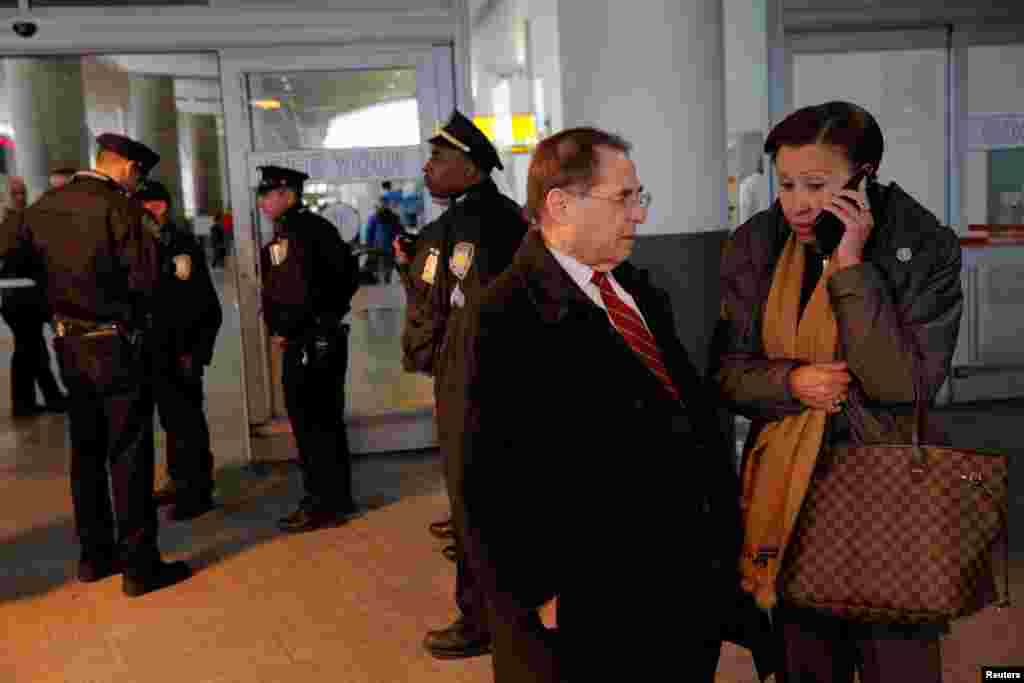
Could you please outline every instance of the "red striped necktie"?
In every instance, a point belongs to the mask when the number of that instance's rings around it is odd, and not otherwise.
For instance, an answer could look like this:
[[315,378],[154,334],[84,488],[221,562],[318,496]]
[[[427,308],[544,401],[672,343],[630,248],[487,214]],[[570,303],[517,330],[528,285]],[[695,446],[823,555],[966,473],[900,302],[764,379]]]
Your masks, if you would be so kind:
[[679,393],[670,377],[662,360],[661,353],[653,336],[648,330],[639,314],[618,297],[605,273],[595,271],[590,281],[597,285],[613,325],[634,352],[662,383],[671,396],[676,400],[680,398]]

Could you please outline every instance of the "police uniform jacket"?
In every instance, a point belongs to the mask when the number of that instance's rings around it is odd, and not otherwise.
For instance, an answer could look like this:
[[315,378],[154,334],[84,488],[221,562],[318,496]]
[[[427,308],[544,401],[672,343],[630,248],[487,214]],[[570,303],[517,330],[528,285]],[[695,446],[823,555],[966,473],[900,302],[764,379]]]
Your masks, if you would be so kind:
[[407,371],[417,371],[436,376],[439,398],[446,384],[460,383],[460,357],[457,347],[446,342],[462,333],[466,303],[475,300],[489,283],[508,266],[527,229],[518,205],[500,192],[492,180],[488,179],[456,199],[438,219],[424,227],[416,244],[416,253],[409,267],[403,270],[402,277],[409,295],[406,324],[402,337],[403,365]]
[[453,503],[453,513],[458,517],[462,460],[460,438],[462,431],[466,374],[466,360],[460,340],[465,332],[467,305],[477,299],[489,283],[509,265],[527,229],[518,204],[500,193],[492,180],[488,179],[457,198],[439,218],[424,228],[416,244],[416,253],[409,267],[401,273],[408,297],[406,322],[402,337],[403,363],[406,370],[434,375],[438,436],[445,458],[448,491]]
[[99,174],[79,173],[64,187],[47,191],[42,197],[24,211],[25,234],[47,270],[46,287],[50,313],[90,321],[118,321],[140,326],[159,275],[159,260],[156,224],[145,210],[128,196],[115,181]]
[[297,341],[321,325],[335,327],[350,310],[350,302],[358,286],[358,266],[349,247],[342,239],[334,225],[301,204],[296,204],[278,218],[275,224],[275,239],[286,239],[289,245],[287,258],[279,265],[273,265],[270,254],[271,243],[261,249],[263,315],[271,334]]
[[[647,273],[625,262],[612,271],[614,278],[634,299],[660,349],[667,370],[682,399],[676,402],[610,323],[607,313],[590,300],[549,252],[537,230],[529,232],[510,267],[491,285],[471,312],[466,348],[471,357],[468,393],[465,496],[468,524],[481,551],[474,553],[502,624],[529,624],[528,614],[557,595],[561,676],[572,681],[648,678],[635,672],[638,652],[669,653],[684,669],[690,656],[721,638],[739,594],[736,572],[741,532],[738,504],[738,482],[728,445],[719,429],[712,389],[700,377],[678,337],[668,295],[650,282]],[[523,626],[523,651],[538,632]],[[587,664],[597,666],[600,673],[585,671]]]
[[166,223],[160,230],[160,251],[161,273],[154,300],[152,342],[157,354],[157,361],[173,364],[180,355],[191,355],[196,366],[209,364],[212,358],[216,337],[222,323],[222,308],[207,265],[204,252],[194,236],[178,229],[173,223]]

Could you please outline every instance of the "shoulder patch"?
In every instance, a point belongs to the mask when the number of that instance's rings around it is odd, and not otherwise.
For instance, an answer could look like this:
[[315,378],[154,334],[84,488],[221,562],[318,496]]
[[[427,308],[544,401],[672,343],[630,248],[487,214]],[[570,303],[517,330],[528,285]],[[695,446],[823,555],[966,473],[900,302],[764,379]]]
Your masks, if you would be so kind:
[[474,245],[469,242],[460,242],[455,245],[450,261],[450,268],[452,273],[460,280],[464,279],[472,265],[474,254]]
[[426,258],[421,276],[423,281],[430,285],[434,284],[439,257],[439,250],[432,247],[429,251]]

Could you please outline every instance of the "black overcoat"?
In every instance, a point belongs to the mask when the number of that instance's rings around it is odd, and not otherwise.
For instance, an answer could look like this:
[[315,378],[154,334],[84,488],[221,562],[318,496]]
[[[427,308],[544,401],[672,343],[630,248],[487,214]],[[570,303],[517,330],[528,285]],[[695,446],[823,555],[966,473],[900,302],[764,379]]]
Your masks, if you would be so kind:
[[[720,639],[733,612],[740,533],[737,478],[708,387],[696,371],[678,337],[668,295],[651,284],[645,272],[626,262],[612,272],[617,281],[633,296],[661,350],[666,367],[683,399],[676,403],[610,324],[605,312],[593,303],[554,259],[537,231],[529,232],[510,267],[492,285],[472,313],[468,354],[472,362],[467,390],[466,503],[471,534],[498,620],[495,656],[496,679],[502,683],[519,680],[637,680],[645,663],[676,661],[684,678],[687,660]],[[559,600],[557,637],[540,629],[534,610],[557,594]],[[501,630],[520,634],[511,643]]]

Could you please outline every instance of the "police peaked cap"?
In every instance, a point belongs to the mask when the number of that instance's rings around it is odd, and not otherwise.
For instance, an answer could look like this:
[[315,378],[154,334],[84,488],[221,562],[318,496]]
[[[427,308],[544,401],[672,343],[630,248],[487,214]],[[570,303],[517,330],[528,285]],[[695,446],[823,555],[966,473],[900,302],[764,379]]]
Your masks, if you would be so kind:
[[96,138],[96,142],[100,147],[108,150],[123,158],[139,164],[142,175],[147,175],[159,161],[161,156],[145,145],[122,135],[111,133],[103,133]]
[[303,183],[310,177],[305,173],[288,168],[270,165],[257,167],[262,177],[256,189],[257,194],[261,195],[276,189],[284,187],[292,189],[301,194]]
[[484,133],[469,119],[457,110],[454,110],[448,122],[442,127],[437,128],[433,137],[429,139],[429,143],[457,149],[468,155],[478,168],[485,173],[489,173],[495,167],[503,171],[503,166],[496,150]]
[[134,199],[141,202],[150,201],[161,201],[165,202],[170,206],[172,202],[170,194],[164,185],[158,181],[147,180],[134,195]]

